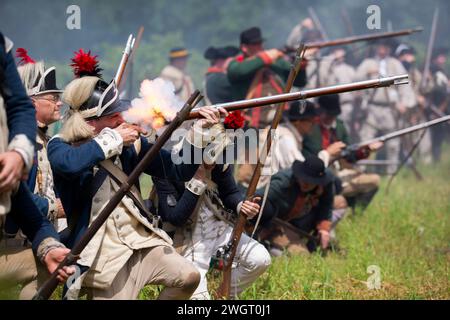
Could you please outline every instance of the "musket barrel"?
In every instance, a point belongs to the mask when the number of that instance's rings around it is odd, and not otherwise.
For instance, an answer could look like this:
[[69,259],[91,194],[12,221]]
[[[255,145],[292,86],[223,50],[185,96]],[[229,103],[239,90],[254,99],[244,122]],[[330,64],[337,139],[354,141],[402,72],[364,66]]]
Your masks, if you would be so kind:
[[357,42],[373,40],[384,38],[395,37],[400,36],[409,35],[414,33],[423,31],[423,27],[416,27],[416,28],[400,30],[398,31],[377,33],[354,36],[328,41],[323,41],[310,43],[306,43],[306,48],[322,48],[326,47],[343,45]]
[[445,115],[445,116],[435,119],[422,123],[406,128],[398,130],[393,132],[376,138],[361,142],[355,145],[349,146],[349,149],[355,150],[361,147],[366,146],[372,143],[379,142],[384,142],[392,139],[398,137],[421,130],[425,129],[438,124],[450,121],[450,115]]
[[134,43],[134,39],[132,35],[133,34],[130,34],[126,44],[125,50],[124,51],[117,71],[115,77],[116,86],[119,87],[125,68]]
[[[332,94],[337,94],[354,91],[390,86],[393,85],[399,85],[408,83],[408,74],[400,75],[388,77],[345,84],[307,90],[270,96],[266,97],[230,102],[213,105],[213,107],[226,109],[228,112],[233,111],[246,109],[299,100],[312,98]],[[195,108],[190,114],[188,119],[192,119],[201,118],[201,116],[198,112],[198,108]]]

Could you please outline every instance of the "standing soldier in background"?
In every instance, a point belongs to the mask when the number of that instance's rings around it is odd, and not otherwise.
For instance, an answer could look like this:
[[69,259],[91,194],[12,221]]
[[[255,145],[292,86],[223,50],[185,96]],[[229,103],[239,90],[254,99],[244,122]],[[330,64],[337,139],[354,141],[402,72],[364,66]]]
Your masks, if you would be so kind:
[[290,48],[297,48],[300,44],[303,37],[305,33],[306,32],[315,28],[314,23],[312,19],[308,17],[303,20],[291,30],[286,42],[286,46]]
[[211,64],[206,73],[205,79],[204,90],[206,102],[208,104],[215,104],[229,102],[233,100],[231,86],[226,73],[228,65],[231,61],[233,57],[239,53],[239,48],[231,46],[217,48],[209,47],[204,54],[204,58],[210,61]]
[[[388,133],[405,125],[405,115],[408,110],[416,105],[416,99],[413,91],[411,85],[404,85],[387,88],[379,88],[367,90],[362,102],[361,111],[366,113],[365,121],[361,126],[361,140],[368,140],[380,135]],[[382,39],[377,42],[375,56],[362,61],[356,72],[356,79],[361,80],[374,79],[387,76],[407,73],[401,62],[390,55],[391,48],[389,39]],[[397,139],[392,139],[386,143],[386,156],[388,160],[397,162],[399,160],[401,140]],[[396,171],[397,165],[389,165],[387,168],[387,173],[392,174]]]
[[160,75],[161,78],[168,80],[172,82],[175,88],[175,93],[182,101],[186,101],[194,91],[194,85],[192,80],[190,76],[186,72],[186,68],[188,60],[190,55],[187,49],[183,48],[172,48],[169,54],[169,65],[163,68]]
[[[430,105],[435,108],[436,112],[429,111],[430,118],[436,118],[439,116],[435,113],[449,114],[450,94],[449,89],[450,85],[448,76],[445,71],[446,61],[447,63],[447,57],[449,50],[446,48],[437,48],[433,54],[432,59],[432,64],[430,69],[432,77],[431,76],[430,92],[427,94]],[[432,138],[432,150],[433,160],[436,162],[440,161],[442,145],[448,133],[448,126],[435,126],[430,129]]]
[[[308,48],[305,52],[305,59],[308,61],[306,69],[307,78],[306,89],[319,88],[327,79],[331,75],[325,74],[325,70],[328,70],[330,65],[331,65],[332,59],[331,57],[322,57],[321,53],[319,48]],[[317,29],[311,29],[306,31],[303,35],[302,40],[303,43],[308,43],[317,42],[323,40],[321,32]]]
[[[346,59],[348,51],[343,47],[334,47],[330,55],[334,58],[327,73],[331,76],[329,79],[335,83],[329,82],[328,85],[336,85],[354,82],[356,71],[354,67],[347,63]],[[355,137],[358,128],[354,126],[357,116],[355,106],[355,93],[351,92],[339,94],[340,99],[341,113],[340,117],[350,135],[350,142],[356,141]]]
[[[421,88],[423,74],[418,69],[416,63],[416,52],[414,48],[405,44],[400,44],[396,49],[395,54],[404,67],[408,71],[409,77],[409,82],[415,94],[417,103],[415,107],[410,109],[406,120],[410,126],[426,121],[426,116],[425,112],[426,104],[426,100],[423,94],[425,88]],[[431,152],[431,135],[428,129],[418,147],[420,158],[423,162],[428,164],[432,161]],[[417,133],[405,136],[404,139],[405,144],[403,146],[406,152],[411,149],[417,140],[422,135],[421,131]]]
[[[240,36],[240,48],[243,53],[235,58],[229,65],[227,70],[228,74],[228,78],[232,86],[233,100],[239,100],[255,98],[273,95],[283,93],[284,83],[288,77],[291,65],[285,58],[284,53],[277,49],[264,50],[263,44],[264,40],[259,27],[253,27],[242,32]],[[275,108],[254,108],[249,115],[251,117],[250,126],[257,128],[263,128],[270,124],[275,113]],[[294,83],[295,86],[304,86],[306,78],[304,69],[302,69]]]

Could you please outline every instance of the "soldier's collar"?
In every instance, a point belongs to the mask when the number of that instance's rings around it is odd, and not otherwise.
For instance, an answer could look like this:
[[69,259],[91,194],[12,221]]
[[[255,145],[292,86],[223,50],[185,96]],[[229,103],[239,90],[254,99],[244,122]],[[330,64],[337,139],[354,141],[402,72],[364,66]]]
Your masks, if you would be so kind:
[[5,44],[6,53],[9,53],[12,49],[14,44],[8,37],[4,36]]

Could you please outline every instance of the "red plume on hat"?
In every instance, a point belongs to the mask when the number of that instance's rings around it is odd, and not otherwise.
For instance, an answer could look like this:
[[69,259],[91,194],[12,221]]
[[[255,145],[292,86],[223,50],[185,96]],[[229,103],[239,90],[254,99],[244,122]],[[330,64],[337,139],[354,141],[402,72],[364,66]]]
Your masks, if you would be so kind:
[[227,129],[238,129],[243,127],[245,123],[245,119],[242,115],[242,112],[239,110],[236,111],[228,113],[230,114],[224,119],[224,127]]
[[23,48],[18,48],[16,51],[16,57],[21,59],[18,63],[18,65],[24,65],[30,63],[34,64],[35,62],[28,54],[27,50]]
[[101,77],[101,73],[102,69],[98,66],[99,62],[97,59],[97,55],[91,55],[91,51],[86,52],[82,49],[79,49],[75,54],[75,56],[71,59],[72,63],[70,65],[72,68],[76,77],[79,78],[85,76],[92,76]]

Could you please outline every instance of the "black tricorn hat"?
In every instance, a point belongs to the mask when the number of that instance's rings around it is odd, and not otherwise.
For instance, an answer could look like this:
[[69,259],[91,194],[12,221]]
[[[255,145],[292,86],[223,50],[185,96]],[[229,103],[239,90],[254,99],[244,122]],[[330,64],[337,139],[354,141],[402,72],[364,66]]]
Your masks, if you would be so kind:
[[314,103],[311,102],[307,100],[301,100],[299,101],[294,101],[290,103],[289,108],[289,109],[284,112],[284,118],[285,118],[291,121],[302,120],[307,119],[311,119],[317,116],[318,114],[317,110],[314,104]]
[[258,27],[253,27],[243,31],[240,35],[240,44],[256,44],[264,42],[266,40],[262,37],[262,33],[260,28]]
[[42,75],[38,76],[35,83],[33,88],[30,90],[32,91],[30,95],[38,95],[43,94],[58,93],[58,94],[63,92],[63,90],[59,89],[56,84],[56,74],[55,67],[51,67],[47,69],[46,69]]
[[[56,74],[55,67],[51,67],[47,69],[44,69],[43,73],[40,71],[31,87],[26,88],[28,95],[31,96],[53,93],[62,93],[63,91],[58,88],[56,84]],[[27,50],[23,48],[18,48],[16,51],[16,57],[20,58],[18,65],[21,66],[28,64],[34,65],[37,64],[28,54]],[[43,62],[37,62],[43,65]]]
[[341,112],[340,99],[338,94],[330,94],[332,95],[328,95],[320,96],[317,100],[321,111],[326,113],[332,116],[337,116],[342,113]]
[[240,50],[236,47],[232,46],[222,47],[215,47],[211,46],[205,51],[204,56],[205,59],[210,60],[227,59],[227,58],[236,56],[239,52]]
[[316,185],[324,186],[331,182],[333,178],[333,176],[326,168],[323,161],[315,155],[310,155],[305,158],[305,161],[301,161],[297,160],[293,162],[292,168],[293,174],[296,179],[300,181]]

